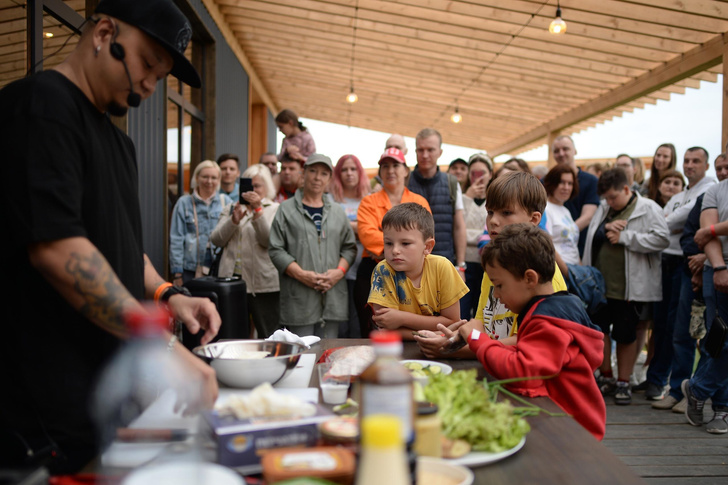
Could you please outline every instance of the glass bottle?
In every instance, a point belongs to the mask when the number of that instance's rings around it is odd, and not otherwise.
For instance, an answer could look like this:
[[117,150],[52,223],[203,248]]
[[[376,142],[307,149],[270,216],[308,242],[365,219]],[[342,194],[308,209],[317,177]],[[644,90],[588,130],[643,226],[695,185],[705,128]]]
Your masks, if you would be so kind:
[[396,416],[384,414],[371,414],[361,419],[361,429],[362,429],[359,465],[357,472],[356,485],[410,485],[410,474],[401,429],[401,419]]

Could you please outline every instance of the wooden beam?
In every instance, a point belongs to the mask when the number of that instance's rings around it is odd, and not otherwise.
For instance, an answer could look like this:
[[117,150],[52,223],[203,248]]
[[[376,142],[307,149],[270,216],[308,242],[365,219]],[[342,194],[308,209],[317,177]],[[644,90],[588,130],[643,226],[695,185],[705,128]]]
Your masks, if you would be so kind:
[[224,18],[214,0],[201,0],[205,6],[221,32],[227,43],[242,65],[249,77],[251,84],[254,84],[258,93],[272,113],[277,113],[278,109],[268,92],[264,84],[257,74],[250,61],[238,42],[230,27]]
[[716,36],[705,44],[692,49],[679,58],[665,63],[660,67],[648,72],[600,97],[576,107],[530,131],[521,135],[498,147],[493,151],[494,155],[511,151],[536,139],[545,136],[551,131],[562,130],[581,121],[619,106],[624,103],[646,95],[722,62],[724,47],[723,34]]

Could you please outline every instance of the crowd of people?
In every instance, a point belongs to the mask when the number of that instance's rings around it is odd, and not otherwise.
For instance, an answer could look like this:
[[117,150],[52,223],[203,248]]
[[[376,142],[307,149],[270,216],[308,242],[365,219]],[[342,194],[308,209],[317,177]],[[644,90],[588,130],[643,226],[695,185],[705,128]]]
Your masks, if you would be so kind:
[[[349,153],[336,162],[317,152],[312,135],[291,110],[279,112],[275,122],[285,137],[280,153],[265,153],[240,176],[240,159],[228,153],[196,165],[191,194],[180,197],[173,210],[170,231],[170,280],[165,282],[144,252],[136,154],[133,141],[110,120],[153,95],[159,81],[169,74],[192,87],[201,86],[199,74],[184,54],[193,32],[189,21],[172,0],[149,0],[144,6],[123,0],[100,0],[71,53],[56,67],[8,84],[0,93],[3,113],[0,135],[9,160],[3,203],[11,232],[3,240],[5,269],[17,279],[5,290],[8,346],[0,356],[4,394],[0,400],[0,467],[47,466],[53,474],[75,473],[100,453],[99,426],[90,407],[102,369],[129,338],[128,314],[149,315],[141,300],[152,300],[206,344],[216,336],[222,321],[212,301],[190,296],[183,283],[210,272],[219,256],[218,275],[239,275],[247,282],[247,302],[258,337],[265,337],[284,325],[300,335],[366,337],[372,329],[389,329],[417,342],[424,356],[474,358],[497,378],[534,378],[511,384],[522,395],[548,396],[600,440],[605,431],[605,397],[612,395],[617,404],[630,404],[633,391],[642,390],[656,409],[683,412],[689,423],[717,434],[728,433],[728,344],[719,330],[728,316],[728,160],[722,153],[714,161],[719,184],[708,175],[709,153],[699,146],[686,150],[680,174],[674,145],[662,144],[656,150],[647,180],[641,160],[620,154],[613,167],[591,167],[598,176],[576,167],[574,140],[559,135],[550,147],[557,165],[549,171],[513,158],[497,168],[483,152],[451,163],[447,174],[439,169],[443,137],[431,127],[417,133],[414,164],[410,171],[404,137],[394,134],[386,141],[376,180],[370,184],[357,157]],[[193,412],[213,406],[219,392],[215,372],[178,342],[169,328],[159,328],[156,338],[187,378],[201,384],[196,395],[179,393],[177,407]],[[629,383],[638,356],[646,345],[648,352],[646,380]],[[703,420],[707,400],[714,411]],[[616,373],[611,362],[614,340]]]
[[[531,223],[550,236],[554,249],[554,269],[550,283],[555,292],[570,291],[582,298],[591,323],[601,330],[603,343],[593,380],[602,395],[618,404],[631,404],[634,392],[643,392],[655,409],[686,412],[711,397],[716,414],[706,428],[715,434],[726,431],[726,401],[705,382],[726,383],[726,370],[701,364],[698,383],[682,386],[692,377],[697,343],[689,331],[694,303],[708,302],[708,312],[702,317],[708,329],[720,307],[723,285],[721,270],[710,272],[710,259],[701,247],[715,247],[723,235],[720,216],[713,221],[710,241],[692,240],[701,226],[702,195],[717,183],[706,174],[710,166],[707,151],[700,147],[689,148],[683,157],[682,173],[677,170],[677,155],[673,144],[659,145],[646,175],[643,161],[625,154],[616,155],[613,163],[580,169],[575,163],[576,148],[570,136],[558,136],[551,147],[556,164],[549,170],[513,158],[497,167],[486,153],[475,153],[467,160],[455,158],[444,173],[439,167],[442,139],[436,129],[422,129],[415,138],[415,163],[411,170],[406,163],[408,148],[402,135],[394,134],[386,140],[375,182],[370,182],[356,155],[343,155],[334,166],[329,157],[316,153],[313,138],[291,110],[285,110],[275,119],[286,137],[278,155],[266,153],[248,176],[257,177],[262,192],[242,194],[249,204],[244,208],[239,201],[224,210],[211,237],[199,238],[223,249],[224,274],[238,274],[255,282],[248,287],[252,319],[260,337],[266,337],[279,327],[324,337],[359,338],[378,328],[399,331],[403,338],[417,340],[425,356],[442,356],[447,343],[442,328],[473,321],[488,335],[506,345],[518,342],[518,313],[497,298],[494,285],[482,262],[483,251],[506,226],[520,222]],[[412,204],[423,209],[434,222],[421,247],[414,234],[421,229],[420,222],[411,227],[397,218],[385,224],[388,215],[403,213],[413,219]],[[398,269],[411,263],[413,249],[427,255],[414,273]],[[184,264],[182,277],[206,262],[208,247],[195,250],[201,255],[195,264]],[[719,181],[728,173],[728,161],[722,153],[714,162]],[[217,201],[201,188],[192,193],[196,201],[212,206]],[[704,210],[722,208],[718,191]],[[645,352],[644,372],[634,372],[638,357]],[[703,295],[706,275],[717,280],[708,285],[713,295]],[[455,356],[474,358],[469,349],[460,349]],[[278,177],[277,193],[272,197],[273,177]],[[220,196],[233,195],[220,184]],[[219,163],[237,158],[225,153]],[[701,351],[702,363],[711,359]],[[281,301],[277,313],[269,310]],[[700,375],[711,372],[712,381]]]

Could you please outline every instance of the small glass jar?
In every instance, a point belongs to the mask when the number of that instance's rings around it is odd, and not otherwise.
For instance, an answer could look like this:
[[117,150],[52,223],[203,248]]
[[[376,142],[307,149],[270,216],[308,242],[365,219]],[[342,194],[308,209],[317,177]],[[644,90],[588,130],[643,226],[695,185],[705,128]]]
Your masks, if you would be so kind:
[[427,456],[441,458],[442,454],[441,429],[441,421],[438,412],[438,408],[436,404],[425,402],[419,402],[417,405],[417,416],[414,424],[415,434],[414,451],[419,456]]

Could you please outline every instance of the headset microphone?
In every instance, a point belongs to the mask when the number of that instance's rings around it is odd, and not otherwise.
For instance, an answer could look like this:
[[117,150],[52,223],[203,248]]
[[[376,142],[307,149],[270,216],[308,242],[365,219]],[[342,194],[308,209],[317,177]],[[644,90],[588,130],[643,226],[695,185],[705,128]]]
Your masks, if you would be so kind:
[[130,107],[139,107],[141,100],[141,96],[137,93],[135,93],[129,69],[125,61],[125,51],[123,46],[115,41],[119,31],[118,26],[114,25],[115,29],[115,32],[110,43],[110,52],[113,57],[121,62],[123,65],[129,81],[130,87],[130,92],[127,98],[127,102]]

